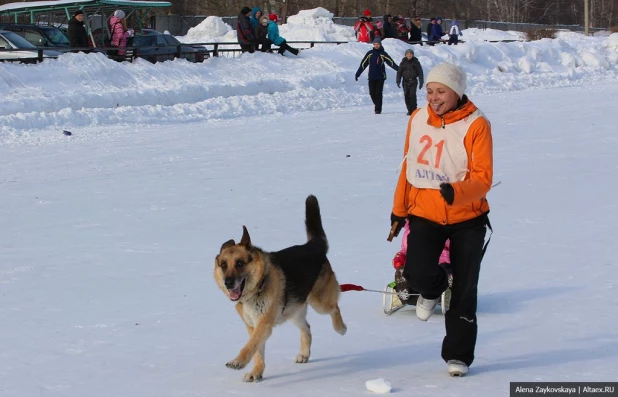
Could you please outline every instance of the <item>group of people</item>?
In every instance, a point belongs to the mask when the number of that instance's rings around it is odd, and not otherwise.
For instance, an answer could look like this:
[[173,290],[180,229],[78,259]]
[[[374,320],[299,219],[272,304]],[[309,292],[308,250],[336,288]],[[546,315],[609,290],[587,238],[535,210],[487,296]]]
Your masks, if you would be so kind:
[[422,44],[421,21],[420,17],[414,18],[412,26],[406,25],[405,17],[401,16],[383,15],[383,21],[374,21],[370,10],[366,8],[354,26],[355,36],[359,42],[371,43],[374,39],[378,37],[382,39],[391,38],[399,39],[406,42]]
[[[442,24],[443,22],[441,17],[434,18],[432,17],[427,27],[428,44],[432,46],[436,44],[436,43],[445,42],[442,38],[445,34],[442,28]],[[464,36],[460,29],[456,20],[452,20],[448,35],[449,37],[448,41],[448,45],[457,45],[459,41],[459,37]]]
[[[372,37],[373,48],[365,54],[355,75],[356,82],[364,71],[368,67],[368,77],[369,93],[374,106],[375,114],[381,114],[382,110],[384,82],[387,78],[386,71],[386,65],[397,71],[396,83],[398,88],[403,88],[405,102],[407,110],[407,115],[411,115],[417,108],[417,90],[422,90],[424,82],[423,69],[412,48],[407,49],[404,57],[398,66],[382,46],[382,38],[384,34],[372,25],[370,10],[365,10],[355,29],[359,41],[364,41],[368,36]],[[442,34],[442,18],[432,18],[427,28],[428,34],[430,38],[429,45],[433,45],[441,40]],[[386,32],[390,34],[397,31],[392,23],[398,24],[401,19],[387,15],[384,17],[385,23],[378,25]],[[449,45],[458,43],[458,39],[462,34],[456,21],[453,20],[449,35]],[[418,17],[414,19],[415,33],[420,36],[420,25],[421,21]],[[405,30],[402,40],[415,44],[421,44],[422,41],[412,42],[405,39],[409,30]]]
[[368,69],[368,83],[370,96],[374,105],[375,114],[381,114],[382,110],[383,94],[383,89],[386,78],[386,65],[397,71],[396,83],[400,89],[403,83],[404,98],[407,110],[407,115],[411,115],[417,108],[417,96],[416,91],[423,89],[424,77],[422,67],[418,59],[414,56],[414,52],[411,48],[406,50],[404,57],[398,65],[395,62],[385,50],[380,37],[376,37],[373,41],[373,48],[365,54],[355,75],[356,82],[367,67]]
[[252,10],[248,7],[243,7],[237,19],[237,38],[243,53],[246,52],[252,53],[257,50],[263,52],[272,52],[272,46],[273,44],[279,47],[277,52],[282,55],[287,51],[295,55],[299,54],[300,50],[292,47],[287,43],[286,39],[280,36],[278,26],[279,18],[276,14],[272,13],[267,16],[263,14],[262,8],[256,6]]
[[[383,21],[373,21],[371,10],[365,9],[354,26],[355,36],[359,42],[372,43],[374,39],[378,37],[382,39],[391,38],[398,39],[413,44],[423,45],[422,34],[422,19],[418,16],[411,18],[411,25],[407,24],[404,15],[394,16],[388,14],[383,16]],[[445,33],[442,28],[442,17],[431,18],[426,30],[429,45],[434,45],[443,41],[442,37]],[[463,34],[459,28],[457,21],[453,20],[448,34],[449,36],[448,45],[455,44],[456,46],[460,38]]]
[[[110,34],[109,46],[114,48],[107,51],[111,55],[124,55],[126,51],[127,38],[133,35],[135,31],[127,27],[126,14],[119,9],[114,11],[113,15],[110,17],[108,26]],[[88,40],[88,35],[84,21],[84,12],[81,10],[77,10],[69,21],[68,26],[68,35],[70,47],[78,50],[86,51],[94,45]]]

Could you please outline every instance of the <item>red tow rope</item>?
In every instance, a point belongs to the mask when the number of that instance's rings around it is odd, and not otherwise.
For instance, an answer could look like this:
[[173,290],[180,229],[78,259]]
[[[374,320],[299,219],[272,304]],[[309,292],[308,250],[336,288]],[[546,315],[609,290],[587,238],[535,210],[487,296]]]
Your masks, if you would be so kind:
[[341,284],[340,287],[341,292],[354,291],[362,291],[375,292],[383,294],[388,294],[397,295],[397,293],[395,292],[391,292],[381,291],[379,290],[367,289],[359,285],[351,284]]
[[340,286],[341,292],[354,291],[364,291],[365,289],[361,286],[353,284],[341,284]]

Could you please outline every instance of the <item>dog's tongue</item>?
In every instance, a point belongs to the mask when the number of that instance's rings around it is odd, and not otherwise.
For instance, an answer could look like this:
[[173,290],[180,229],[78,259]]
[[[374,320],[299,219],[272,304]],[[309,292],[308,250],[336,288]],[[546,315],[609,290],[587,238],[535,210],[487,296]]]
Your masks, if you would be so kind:
[[228,290],[229,294],[231,300],[237,300],[240,298],[241,294],[242,291],[241,286],[236,287],[236,288]]

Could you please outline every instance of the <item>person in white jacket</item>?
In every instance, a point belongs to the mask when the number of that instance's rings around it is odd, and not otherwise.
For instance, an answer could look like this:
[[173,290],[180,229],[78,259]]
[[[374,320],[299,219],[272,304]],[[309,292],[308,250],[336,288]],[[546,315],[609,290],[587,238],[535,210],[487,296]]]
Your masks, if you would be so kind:
[[457,45],[460,36],[463,36],[463,34],[460,30],[458,26],[457,21],[453,20],[449,31],[449,38],[448,45],[452,44]]

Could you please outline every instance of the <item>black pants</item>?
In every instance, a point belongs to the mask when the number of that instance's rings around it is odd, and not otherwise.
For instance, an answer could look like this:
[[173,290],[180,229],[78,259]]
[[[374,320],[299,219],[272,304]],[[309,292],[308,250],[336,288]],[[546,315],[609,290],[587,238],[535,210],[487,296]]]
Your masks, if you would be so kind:
[[473,361],[478,329],[476,316],[477,304],[477,290],[488,216],[483,215],[478,218],[452,225],[442,225],[414,216],[409,217],[410,232],[408,236],[408,248],[404,276],[412,289],[419,291],[424,298],[437,299],[448,286],[448,277],[446,271],[438,265],[441,252],[447,239],[450,239],[450,255],[453,278],[453,283],[450,307],[445,316],[446,335],[443,341],[441,355],[444,360],[461,360],[469,366]]
[[258,41],[257,46],[261,52],[272,52],[271,48],[272,44],[272,42],[271,40],[266,38]]
[[381,80],[368,80],[369,90],[370,96],[374,105],[375,112],[380,114],[382,110],[383,94],[384,80],[380,79]]
[[288,45],[286,41],[283,41],[279,46],[278,53],[282,55],[286,50],[295,55],[298,55],[299,51],[299,50],[292,47]]
[[458,43],[458,35],[451,35],[449,36],[448,45],[454,44],[455,45],[459,44]]
[[416,79],[405,82],[404,80],[403,85],[404,97],[407,109],[409,113],[414,111],[417,107],[417,93],[416,95],[418,83]]
[[240,44],[242,54],[243,53],[247,52],[251,53],[254,53],[255,49],[255,45],[250,43],[251,44]]

